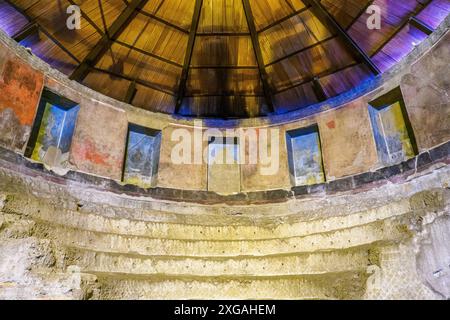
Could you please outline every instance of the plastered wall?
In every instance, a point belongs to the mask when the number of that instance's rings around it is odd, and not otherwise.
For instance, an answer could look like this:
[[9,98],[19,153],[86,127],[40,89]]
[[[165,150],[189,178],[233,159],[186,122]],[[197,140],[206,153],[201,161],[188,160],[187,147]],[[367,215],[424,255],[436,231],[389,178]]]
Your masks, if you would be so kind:
[[0,145],[13,150],[20,152],[24,150],[30,134],[43,86],[44,78],[43,74],[35,70],[8,50],[3,45],[0,49]]
[[125,112],[99,103],[87,103],[81,105],[73,138],[71,151],[70,162],[77,170],[101,176],[109,177],[117,180],[121,179],[126,146],[126,138],[128,127],[128,122]]
[[418,146],[421,151],[426,150],[442,143],[450,139],[450,65],[449,61],[450,53],[450,33],[447,33],[439,43],[435,44],[423,58],[411,65],[410,71],[402,77],[400,85],[416,137]]
[[[121,180],[126,148],[127,124],[132,123],[162,131],[159,169],[156,184],[160,187],[194,190],[207,190],[207,180],[208,172],[206,164],[173,164],[171,157],[173,147],[180,141],[172,141],[172,132],[181,128],[193,132],[194,120],[182,119],[137,109],[131,106],[104,96],[71,81],[35,57],[30,55],[2,33],[0,40],[0,144],[4,147],[22,153],[26,145],[44,84],[50,90],[78,103],[80,108],[70,153],[71,169],[117,180]],[[222,123],[222,127],[235,127],[279,130],[279,169],[276,174],[269,176],[261,174],[260,164],[246,164],[241,166],[241,192],[275,189],[287,189],[292,186],[288,166],[286,142],[286,131],[317,124],[321,139],[324,167],[327,181],[380,168],[368,112],[368,103],[395,88],[400,86],[420,152],[426,150],[450,140],[450,84],[448,59],[450,33],[441,31],[442,35],[420,45],[405,62],[400,63],[396,71],[384,76],[380,86],[343,105],[323,105],[323,112],[296,120],[296,114],[292,112],[292,119],[285,115],[278,119],[259,118]],[[205,128],[212,125],[204,122]]]

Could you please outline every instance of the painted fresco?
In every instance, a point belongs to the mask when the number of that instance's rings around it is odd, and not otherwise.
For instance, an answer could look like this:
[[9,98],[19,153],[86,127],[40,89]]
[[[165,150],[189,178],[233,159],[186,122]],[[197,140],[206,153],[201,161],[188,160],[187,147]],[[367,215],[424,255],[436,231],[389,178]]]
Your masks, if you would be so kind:
[[67,167],[72,139],[75,128],[79,107],[75,107],[68,109],[66,109],[50,103],[46,103],[37,138],[36,144],[31,157],[34,160],[39,161],[52,166],[61,167]]
[[389,165],[398,163],[415,156],[415,154],[409,135],[403,114],[400,102],[395,102],[397,103],[380,108],[369,107],[369,111],[378,153],[381,162],[385,165]]
[[161,135],[160,133],[152,135],[141,130],[129,130],[128,143],[124,173],[124,181],[125,183],[137,185],[146,188],[152,187],[155,183],[158,167],[161,139]]
[[208,190],[222,194],[231,194],[240,192],[240,177],[239,154],[239,144],[235,141],[229,141],[225,142],[223,140],[219,141],[215,141],[209,144],[208,149]]
[[81,104],[76,127],[72,142],[70,157],[70,163],[76,170],[89,173],[119,181],[123,179],[123,172],[126,149],[126,142],[129,123],[126,114],[123,110],[112,108],[105,104],[94,102],[90,101],[81,101]]
[[317,130],[309,129],[305,130],[294,131],[287,134],[287,138],[290,168],[292,179],[296,186],[319,184],[325,182],[325,177],[323,167],[320,138]]
[[30,135],[40,96],[43,85],[43,75],[9,54],[4,52],[4,48],[0,44],[0,49],[3,53],[0,56],[0,140],[0,145],[14,151],[23,152]]

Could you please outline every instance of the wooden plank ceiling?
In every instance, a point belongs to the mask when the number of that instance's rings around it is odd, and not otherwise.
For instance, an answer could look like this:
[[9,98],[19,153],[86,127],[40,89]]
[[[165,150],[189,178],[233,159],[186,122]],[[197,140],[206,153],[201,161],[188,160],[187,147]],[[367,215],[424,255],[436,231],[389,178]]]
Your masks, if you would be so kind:
[[[57,69],[97,91],[144,109],[166,113],[200,117],[239,118],[262,116],[274,113],[283,113],[305,107],[349,90],[393,66],[433,31],[450,12],[450,0],[216,0],[0,0],[0,28],[32,50],[37,55]],[[382,7],[382,29],[368,31],[366,24],[368,17],[365,9],[372,4]],[[66,7],[78,4],[82,11],[81,29],[72,31],[66,28]]]

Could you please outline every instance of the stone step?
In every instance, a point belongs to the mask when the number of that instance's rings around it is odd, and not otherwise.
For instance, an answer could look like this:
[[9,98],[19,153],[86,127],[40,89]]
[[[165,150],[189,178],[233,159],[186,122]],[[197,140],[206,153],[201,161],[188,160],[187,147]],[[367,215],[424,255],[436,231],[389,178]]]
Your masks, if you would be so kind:
[[370,223],[379,220],[406,214],[411,211],[407,200],[399,203],[395,203],[356,214],[340,217],[335,217],[320,219],[298,223],[287,223],[276,226],[208,226],[167,223],[157,223],[110,218],[99,215],[76,212],[66,210],[55,212],[41,211],[33,216],[44,221],[65,225],[70,227],[100,232],[121,234],[132,236],[142,236],[152,238],[174,240],[189,240],[193,239],[204,240],[212,240],[220,238],[238,240],[267,240],[307,235],[337,230]]
[[[120,207],[112,208],[117,211],[122,218],[108,216],[105,212],[109,211],[108,206],[95,213],[90,213],[55,207],[50,205],[44,206],[41,200],[37,205],[31,200],[24,204],[20,198],[9,202],[3,210],[14,212],[33,217],[40,220],[76,228],[99,232],[120,234],[132,236],[141,236],[158,239],[177,240],[190,240],[194,239],[203,240],[227,239],[240,240],[267,240],[308,235],[336,230],[371,223],[378,220],[403,215],[411,211],[409,201],[405,200],[395,202],[382,206],[343,216],[338,215],[298,222],[291,222],[292,216],[270,222],[250,221],[243,217],[239,224],[198,225],[190,224],[187,220],[181,223],[157,222],[131,219],[124,214],[120,215]],[[205,216],[203,220],[208,220],[209,216]]]
[[261,256],[338,250],[370,245],[382,241],[399,241],[409,235],[401,218],[391,218],[351,228],[300,237],[294,237],[270,240],[230,240],[220,239],[207,241],[203,240],[170,240],[149,238],[97,232],[71,228],[54,224],[38,222],[33,226],[33,231],[37,237],[54,239],[67,246],[73,246],[100,251],[122,253],[129,253],[141,255],[160,256],[224,257],[247,256]]
[[368,274],[360,272],[345,272],[318,276],[262,277],[187,277],[167,277],[142,275],[136,276],[104,273],[96,273],[101,289],[100,299],[166,299],[189,300],[213,300],[222,299],[226,300],[247,299],[261,299],[265,300],[284,299],[360,299],[363,295]]
[[370,248],[365,247],[331,252],[291,255],[281,255],[266,257],[202,258],[190,257],[141,256],[137,255],[102,252],[71,247],[66,249],[66,265],[78,265],[84,274],[99,273],[132,274],[158,276],[235,276],[239,277],[252,276],[281,276],[314,275],[329,273],[336,273],[348,271],[365,271],[369,263]]
[[0,300],[10,299],[13,297],[17,300],[76,300],[96,298],[98,293],[97,286],[97,278],[93,275],[70,271],[62,273],[54,270],[35,270],[33,269],[26,278],[6,281],[0,279]]
[[[221,204],[205,204],[160,200],[142,196],[134,196],[107,192],[90,188],[84,184],[71,183],[70,188],[53,183],[49,181],[44,184],[38,179],[18,175],[14,172],[9,172],[13,177],[0,182],[0,193],[14,195],[17,201],[27,202],[31,198],[42,203],[52,204],[58,209],[79,209],[84,212],[95,214],[99,213],[110,217],[120,217],[140,221],[167,222],[205,226],[253,224],[262,225],[267,221],[271,221],[276,224],[283,221],[288,217],[292,217],[296,220],[301,221],[320,216],[332,216],[342,214],[352,214],[391,202],[398,201],[399,197],[391,200],[382,202],[375,200],[369,195],[363,202],[361,196],[348,194],[344,196],[336,195],[303,198],[282,202],[250,205],[242,204],[225,205]],[[349,197],[361,202],[357,207],[347,205],[353,201]]]

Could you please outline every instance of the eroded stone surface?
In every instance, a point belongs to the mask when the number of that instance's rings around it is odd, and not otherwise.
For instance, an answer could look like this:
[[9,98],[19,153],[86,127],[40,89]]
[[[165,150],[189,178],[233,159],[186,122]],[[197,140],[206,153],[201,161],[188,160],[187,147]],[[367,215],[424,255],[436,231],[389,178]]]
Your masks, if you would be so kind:
[[415,131],[419,146],[422,150],[441,143],[450,139],[450,82],[448,76],[450,73],[450,66],[447,59],[450,55],[450,33],[448,33],[437,45],[430,49],[430,52],[411,67],[411,72],[403,76],[401,82],[401,88],[404,96],[405,102],[408,106],[410,118]]
[[[450,199],[448,184],[450,173],[447,167],[439,167],[395,185],[386,185],[356,195],[346,194],[273,205],[231,206],[227,209],[212,205],[195,205],[126,197],[98,191],[87,192],[82,185],[64,186],[4,169],[0,169],[0,240],[0,297],[8,299],[26,298],[103,299],[212,299],[259,298],[316,299],[444,299],[445,280],[432,283],[425,278],[438,262],[445,262],[448,231],[446,216]],[[227,215],[239,211],[239,215]],[[275,207],[278,215],[272,214]]]
[[422,236],[419,247],[419,252],[417,258],[418,265],[421,276],[432,289],[446,299],[450,299],[450,252],[449,248],[450,238],[449,232],[450,228],[450,211],[447,211],[445,215],[437,218],[437,219],[425,227]]
[[23,151],[30,134],[43,86],[44,78],[42,74],[34,70],[26,63],[22,61],[6,50],[6,48],[0,43],[0,50],[4,54],[0,59],[2,62],[0,66],[0,145],[18,151]]

